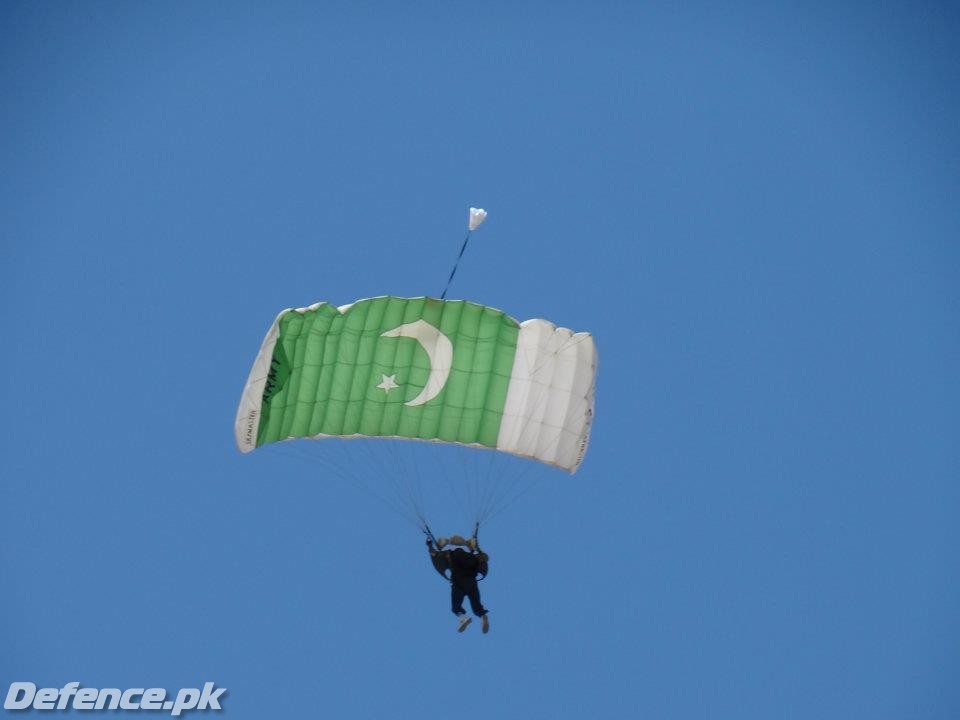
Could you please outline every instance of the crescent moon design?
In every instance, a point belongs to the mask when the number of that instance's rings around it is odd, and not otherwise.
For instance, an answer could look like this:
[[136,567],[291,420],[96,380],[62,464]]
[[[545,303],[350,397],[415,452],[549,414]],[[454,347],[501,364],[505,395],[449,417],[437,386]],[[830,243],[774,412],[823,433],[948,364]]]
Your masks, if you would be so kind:
[[449,338],[432,325],[421,319],[414,322],[408,323],[382,333],[380,337],[405,337],[417,340],[428,356],[431,366],[427,382],[420,393],[414,398],[406,402],[407,406],[418,406],[427,403],[439,394],[447,382],[452,365],[453,345]]

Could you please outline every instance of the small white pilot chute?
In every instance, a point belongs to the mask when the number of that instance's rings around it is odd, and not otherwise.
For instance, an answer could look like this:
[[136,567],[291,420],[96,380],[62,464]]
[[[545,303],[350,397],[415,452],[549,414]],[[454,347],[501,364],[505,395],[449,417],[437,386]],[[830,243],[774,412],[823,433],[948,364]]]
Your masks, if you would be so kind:
[[473,232],[486,219],[487,213],[484,209],[471,207],[469,209],[469,217],[468,226],[469,232]]

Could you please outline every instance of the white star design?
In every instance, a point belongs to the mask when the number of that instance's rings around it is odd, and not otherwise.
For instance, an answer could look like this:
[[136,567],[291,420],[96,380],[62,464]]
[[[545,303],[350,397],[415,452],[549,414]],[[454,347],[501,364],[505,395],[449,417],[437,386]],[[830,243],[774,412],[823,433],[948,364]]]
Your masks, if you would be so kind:
[[388,395],[390,390],[399,387],[395,380],[396,376],[395,374],[389,376],[381,374],[382,382],[375,387],[385,390],[383,391]]

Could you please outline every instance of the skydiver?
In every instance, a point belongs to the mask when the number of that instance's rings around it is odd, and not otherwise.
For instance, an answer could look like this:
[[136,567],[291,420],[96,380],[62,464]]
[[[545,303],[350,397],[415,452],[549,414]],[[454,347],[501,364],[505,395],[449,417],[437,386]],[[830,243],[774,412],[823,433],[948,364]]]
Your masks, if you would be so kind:
[[[457,632],[462,632],[472,623],[472,618],[464,612],[463,603],[464,597],[468,598],[474,615],[481,618],[482,632],[486,634],[489,630],[488,611],[482,606],[478,584],[477,575],[483,576],[487,575],[489,556],[479,548],[475,537],[465,541],[460,535],[454,535],[449,538],[439,538],[435,547],[431,538],[426,541],[427,546],[434,568],[451,583],[451,607],[458,620]],[[453,550],[442,550],[446,545],[457,545],[469,548],[469,552],[458,546]],[[451,576],[445,575],[448,569]]]

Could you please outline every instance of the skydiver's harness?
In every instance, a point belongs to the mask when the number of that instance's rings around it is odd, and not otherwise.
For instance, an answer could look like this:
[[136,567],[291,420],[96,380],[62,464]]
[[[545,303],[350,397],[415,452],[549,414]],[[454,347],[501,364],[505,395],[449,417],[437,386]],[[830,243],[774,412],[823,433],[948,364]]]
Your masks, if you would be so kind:
[[[422,529],[428,540],[437,551],[440,552],[440,547],[434,535],[426,522],[424,522]],[[479,522],[477,522],[471,539],[474,541],[473,547],[479,549],[478,538]],[[478,582],[483,580],[488,573],[478,573],[479,577],[476,578]],[[451,572],[451,577],[447,577],[445,570],[443,575],[447,580],[452,582],[452,569]]]

